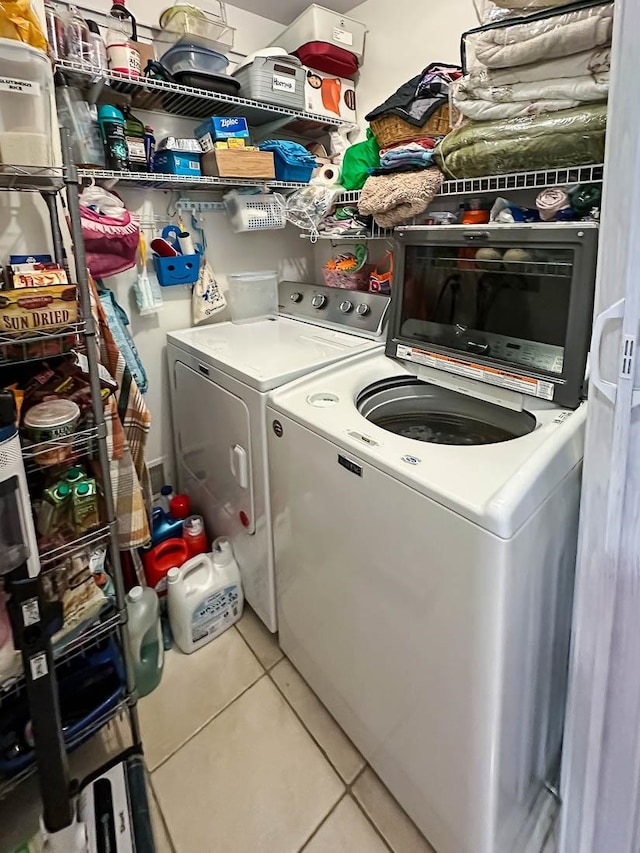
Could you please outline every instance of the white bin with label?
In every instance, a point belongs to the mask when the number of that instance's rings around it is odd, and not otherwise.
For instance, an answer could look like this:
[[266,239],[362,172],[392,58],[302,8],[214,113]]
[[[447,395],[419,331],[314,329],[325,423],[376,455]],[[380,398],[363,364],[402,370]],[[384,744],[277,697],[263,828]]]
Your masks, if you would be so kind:
[[313,3],[303,12],[282,32],[270,44],[277,45],[292,53],[306,43],[316,41],[327,42],[355,54],[360,63],[363,57],[366,29],[365,24]]
[[231,274],[227,275],[229,286],[229,300],[232,322],[238,324],[267,319],[278,314],[278,304],[277,275],[275,271],[257,271]]
[[8,39],[0,39],[0,163],[21,166],[53,166],[51,102],[53,79],[50,61],[46,54],[24,43]]

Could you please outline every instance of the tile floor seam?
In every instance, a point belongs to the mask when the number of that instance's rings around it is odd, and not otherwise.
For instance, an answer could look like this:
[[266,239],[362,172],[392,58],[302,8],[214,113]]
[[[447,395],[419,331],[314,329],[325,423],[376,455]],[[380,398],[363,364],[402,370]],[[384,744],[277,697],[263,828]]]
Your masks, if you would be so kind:
[[263,678],[268,676],[265,670],[261,675],[253,681],[229,702],[218,710],[212,717],[207,720],[195,731],[159,763],[152,769],[149,768],[149,772],[152,774],[158,770],[168,761],[172,758],[196,736],[199,734],[224,711],[228,709],[250,689],[258,683]]
[[[236,623],[234,627],[236,628],[237,632],[258,663],[266,674],[268,674],[269,670],[262,662],[258,656],[256,652],[252,647],[244,635],[242,631],[238,628]],[[271,668],[279,663],[281,661],[277,661]]]
[[[155,804],[155,808],[161,820],[165,834],[165,838],[168,842],[172,853],[177,853],[171,834],[167,820],[164,814],[154,788],[150,772],[149,774],[148,785]],[[155,837],[154,839],[154,847],[155,845]]]
[[373,829],[376,834],[381,840],[390,853],[395,853],[385,838],[380,830],[358,800],[353,791],[353,788],[367,769],[371,769],[375,773],[372,767],[365,761],[364,765],[350,784],[347,784],[347,796],[350,796],[360,811]]
[[323,819],[316,827],[298,850],[297,853],[302,853],[311,841],[330,818],[334,814],[338,807],[349,794],[346,791],[338,800]]
[[[325,749],[319,742],[306,723],[298,711],[294,707],[273,677],[271,675],[270,670],[265,673],[285,701],[323,756],[328,762],[347,790],[352,783],[348,783],[341,774],[338,768]],[[367,766],[366,761],[364,767],[357,773],[354,783]],[[335,725],[343,731],[336,722]],[[323,709],[326,706],[322,705]],[[331,719],[335,721],[332,716]]]

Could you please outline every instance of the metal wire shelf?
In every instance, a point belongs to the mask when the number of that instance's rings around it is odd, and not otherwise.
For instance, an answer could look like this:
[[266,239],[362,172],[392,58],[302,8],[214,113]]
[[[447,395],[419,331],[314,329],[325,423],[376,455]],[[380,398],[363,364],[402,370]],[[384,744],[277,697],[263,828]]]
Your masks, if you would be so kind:
[[5,164],[0,164],[0,189],[37,192],[58,192],[63,186],[63,167],[37,166],[25,166]]
[[83,179],[91,178],[95,180],[108,182],[112,185],[119,184],[126,184],[143,189],[161,189],[170,190],[183,189],[202,190],[221,189],[242,186],[252,187],[263,186],[269,189],[296,189],[308,184],[297,182],[250,178],[225,178],[209,176],[191,177],[171,174],[124,172],[114,170],[78,169],[78,176]]
[[[125,698],[113,708],[95,721],[75,737],[66,742],[67,753],[91,738],[107,725],[123,714],[128,708],[128,702]],[[0,779],[0,800],[7,796],[12,791],[19,787],[22,782],[29,778],[37,772],[35,764],[27,767],[22,771],[16,775],[9,778]]]
[[[444,181],[437,196],[451,196],[534,189],[583,183],[600,183],[603,179],[604,164],[595,164],[554,170],[514,173],[476,178]],[[361,191],[346,191],[339,196],[336,203],[358,203]]]
[[[70,464],[81,458],[93,455],[96,449],[96,441],[105,434],[105,428],[91,427],[78,431],[66,439],[50,440],[37,443],[22,443],[22,455],[27,471],[37,470],[48,467],[52,464]],[[65,456],[60,458],[60,463],[48,461],[58,450]]]
[[81,338],[85,330],[85,323],[83,319],[55,331],[31,330],[23,335],[17,335],[0,332],[0,366],[28,361],[46,359],[69,353],[72,349],[76,349],[81,346]]
[[200,119],[207,118],[213,115],[231,115],[240,114],[246,118],[249,125],[256,127],[276,122],[301,135],[314,135],[339,126],[352,124],[347,121],[318,114],[289,109],[239,97],[143,77],[136,79],[122,73],[88,68],[82,64],[71,60],[59,60],[55,67],[84,86],[102,84],[110,90],[126,97],[136,109],[167,112],[174,115]]
[[[121,621],[120,615],[111,608],[101,615],[80,634],[66,641],[64,639],[53,647],[53,652],[56,663],[68,661],[87,650],[103,639],[116,633]],[[19,672],[15,676],[0,683],[0,705],[8,697],[21,691],[25,686],[23,673]]]
[[61,562],[72,557],[84,548],[93,547],[109,540],[111,524],[104,524],[100,526],[84,535],[53,549],[45,550],[40,553],[40,560],[42,572],[54,569]]

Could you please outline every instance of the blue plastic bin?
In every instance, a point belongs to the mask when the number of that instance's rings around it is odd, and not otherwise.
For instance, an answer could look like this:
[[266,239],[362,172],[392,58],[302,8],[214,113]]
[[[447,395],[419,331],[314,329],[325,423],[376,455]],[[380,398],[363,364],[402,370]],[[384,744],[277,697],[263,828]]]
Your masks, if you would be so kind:
[[303,146],[297,143],[284,140],[268,140],[259,145],[260,150],[273,152],[275,165],[276,179],[282,181],[291,181],[305,183],[310,183],[312,173],[317,166],[317,161]]
[[178,255],[174,257],[166,257],[154,256],[154,261],[155,269],[159,284],[164,287],[193,284],[198,280],[200,268],[201,257],[198,253],[191,255]]

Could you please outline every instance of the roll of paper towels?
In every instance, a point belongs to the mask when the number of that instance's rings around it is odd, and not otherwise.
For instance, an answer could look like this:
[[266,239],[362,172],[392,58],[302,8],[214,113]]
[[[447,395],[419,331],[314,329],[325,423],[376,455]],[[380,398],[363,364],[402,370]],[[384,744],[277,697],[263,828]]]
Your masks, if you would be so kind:
[[320,166],[314,175],[313,180],[314,183],[330,186],[339,185],[341,175],[341,171],[339,166],[332,164],[325,164]]

